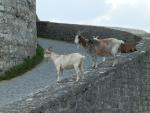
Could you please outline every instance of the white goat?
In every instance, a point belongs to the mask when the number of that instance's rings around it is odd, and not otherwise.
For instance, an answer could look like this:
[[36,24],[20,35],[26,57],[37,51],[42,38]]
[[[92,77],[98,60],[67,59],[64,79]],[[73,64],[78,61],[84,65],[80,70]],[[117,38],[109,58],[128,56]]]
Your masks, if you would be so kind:
[[54,63],[56,67],[58,77],[57,75],[57,82],[61,81],[60,80],[60,75],[64,74],[63,73],[63,70],[66,69],[72,69],[74,68],[76,72],[77,76],[76,80],[77,82],[80,78],[80,74],[84,77],[83,73],[84,69],[83,67],[84,63],[83,59],[86,57],[78,53],[74,53],[65,55],[59,55],[52,51],[52,49],[48,48],[50,49],[46,49],[44,55],[45,58],[51,58]]

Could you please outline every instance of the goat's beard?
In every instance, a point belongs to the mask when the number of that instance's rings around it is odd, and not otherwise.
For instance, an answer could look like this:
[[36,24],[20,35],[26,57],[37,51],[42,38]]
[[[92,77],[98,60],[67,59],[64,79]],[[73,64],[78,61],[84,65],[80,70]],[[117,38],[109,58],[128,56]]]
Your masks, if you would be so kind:
[[45,61],[48,62],[48,59],[50,58],[45,58]]

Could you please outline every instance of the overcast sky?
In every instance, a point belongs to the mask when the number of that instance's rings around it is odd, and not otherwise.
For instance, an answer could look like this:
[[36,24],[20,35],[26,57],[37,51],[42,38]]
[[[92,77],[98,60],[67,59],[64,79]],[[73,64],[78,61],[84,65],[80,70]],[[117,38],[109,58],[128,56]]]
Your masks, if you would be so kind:
[[150,0],[37,0],[37,13],[40,20],[50,21],[53,22],[61,22],[66,23],[83,24],[94,25],[103,26],[117,26],[135,28],[139,29],[143,29],[150,32]]

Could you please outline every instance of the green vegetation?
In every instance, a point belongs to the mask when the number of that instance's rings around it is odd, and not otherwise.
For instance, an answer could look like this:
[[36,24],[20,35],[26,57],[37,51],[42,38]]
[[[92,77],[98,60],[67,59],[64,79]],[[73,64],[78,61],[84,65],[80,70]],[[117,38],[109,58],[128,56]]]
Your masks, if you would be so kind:
[[8,80],[15,77],[19,76],[32,69],[33,68],[43,60],[43,56],[44,52],[43,48],[38,45],[36,51],[36,55],[31,58],[28,58],[24,59],[24,62],[13,67],[6,71],[4,74],[0,75],[0,81],[4,80]]

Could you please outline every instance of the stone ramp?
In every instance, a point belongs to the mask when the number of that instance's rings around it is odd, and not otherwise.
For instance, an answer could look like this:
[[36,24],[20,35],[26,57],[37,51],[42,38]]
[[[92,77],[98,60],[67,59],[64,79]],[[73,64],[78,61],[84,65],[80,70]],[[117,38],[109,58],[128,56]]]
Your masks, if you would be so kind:
[[[50,74],[53,69],[54,72],[54,67],[50,61],[48,64],[44,62],[31,71],[33,72],[35,69],[36,75],[29,75],[30,72],[26,75],[21,76],[16,78],[9,81],[5,81],[0,84],[0,86],[5,86],[2,84],[9,84],[9,87],[14,87],[15,85],[17,89],[11,89],[15,91],[10,93],[8,89],[4,98],[11,97],[11,94],[21,93],[20,87],[24,91],[28,91],[28,93],[21,94],[21,100],[16,99],[12,98],[12,104],[9,100],[4,104],[0,106],[0,112],[5,113],[43,113],[41,112],[50,113],[92,113],[96,112],[107,113],[105,112],[112,113],[132,113],[136,112],[140,109],[138,105],[141,105],[141,109],[145,109],[148,110],[146,102],[143,106],[140,99],[148,98],[143,93],[149,94],[144,90],[146,88],[147,82],[142,81],[148,79],[148,75],[150,74],[148,70],[144,70],[149,67],[149,63],[145,63],[150,61],[149,56],[149,45],[150,43],[149,38],[145,38],[145,39],[141,41],[137,47],[138,51],[133,53],[127,54],[123,54],[120,56],[118,56],[119,60],[119,65],[113,68],[111,67],[112,59],[106,59],[106,63],[99,64],[99,68],[95,70],[89,69],[90,65],[89,59],[86,59],[85,76],[85,80],[81,80],[80,82],[74,82],[75,78],[72,71],[64,73],[66,77],[60,84],[56,84],[55,79],[56,81],[56,73]],[[45,47],[53,46],[58,52],[63,52],[65,53],[77,51],[75,45],[62,42],[53,41],[51,40],[39,39],[39,43]],[[6,88],[0,91],[0,95],[2,95],[3,91],[7,89],[7,85]],[[80,50],[81,53],[86,54],[84,51]],[[50,63],[52,67],[52,70],[50,70]],[[16,84],[18,80],[21,84]],[[31,93],[29,93],[28,89],[31,89]],[[73,75],[70,77],[66,76],[67,75]],[[33,86],[37,87],[32,90]],[[28,77],[31,79],[24,79]],[[68,48],[68,50],[65,49]]]

